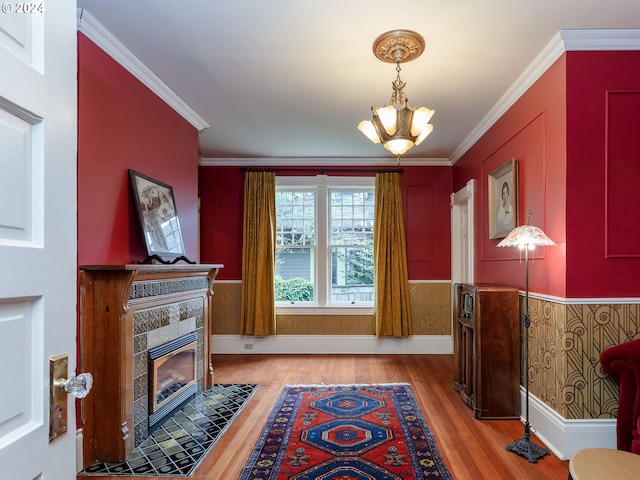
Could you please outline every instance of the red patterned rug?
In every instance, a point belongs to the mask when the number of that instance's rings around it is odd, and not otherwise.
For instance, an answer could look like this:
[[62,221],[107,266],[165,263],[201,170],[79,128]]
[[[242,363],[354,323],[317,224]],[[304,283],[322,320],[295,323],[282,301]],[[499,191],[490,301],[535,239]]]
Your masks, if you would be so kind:
[[408,384],[376,385],[293,386],[285,388],[269,418],[260,438],[238,480],[274,480],[278,479],[305,480],[315,479],[334,480],[363,480],[382,479],[386,480],[429,479],[451,480],[451,476],[438,453],[435,441],[418,407]]

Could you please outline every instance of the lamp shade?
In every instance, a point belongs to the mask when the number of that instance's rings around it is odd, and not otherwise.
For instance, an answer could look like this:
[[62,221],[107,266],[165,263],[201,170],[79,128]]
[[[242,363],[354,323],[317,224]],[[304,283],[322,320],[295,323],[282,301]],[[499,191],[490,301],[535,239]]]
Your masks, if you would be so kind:
[[515,228],[496,246],[501,247],[517,247],[521,250],[528,249],[532,250],[536,246],[552,246],[556,243],[548,237],[540,228],[532,225],[525,224]]
[[424,107],[415,109],[407,105],[399,109],[392,104],[385,107],[374,107],[372,120],[361,121],[357,128],[374,143],[381,143],[388,150],[397,156],[405,153],[415,145],[419,145],[433,130],[433,125],[428,123],[435,111]]

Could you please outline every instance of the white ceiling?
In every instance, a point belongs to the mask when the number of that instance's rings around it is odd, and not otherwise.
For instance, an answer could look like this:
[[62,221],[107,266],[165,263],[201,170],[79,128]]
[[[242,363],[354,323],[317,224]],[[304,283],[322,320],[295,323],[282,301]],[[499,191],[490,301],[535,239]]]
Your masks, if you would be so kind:
[[376,60],[372,52],[372,43],[379,34],[394,29],[412,29],[425,36],[426,50],[418,59],[402,65],[402,78],[407,84],[405,90],[411,106],[434,108],[434,132],[419,146],[411,150],[404,158],[455,162],[508,95],[559,34],[560,29],[640,29],[640,0],[395,0],[229,0],[78,0],[78,8],[84,8],[209,125],[200,132],[200,156],[209,161],[259,157],[287,159],[314,157],[390,160],[391,154],[362,135],[356,127],[361,120],[370,118],[370,107],[388,104],[396,66]]

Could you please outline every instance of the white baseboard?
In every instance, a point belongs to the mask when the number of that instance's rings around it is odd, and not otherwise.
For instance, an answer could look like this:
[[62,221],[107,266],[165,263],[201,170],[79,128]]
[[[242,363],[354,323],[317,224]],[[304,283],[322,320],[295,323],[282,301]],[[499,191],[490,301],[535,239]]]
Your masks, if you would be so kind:
[[212,335],[210,344],[212,354],[453,354],[453,341],[450,335],[437,336],[427,335],[416,335],[405,338],[378,337],[371,335],[279,335],[264,337],[259,337],[235,335]]
[[[529,411],[529,421],[533,432],[546,446],[552,452],[562,460],[568,460],[577,451],[584,448],[607,448],[616,449],[616,419],[583,419],[573,420],[564,418],[535,396],[530,394]],[[526,393],[521,387],[521,416],[524,420],[526,404],[525,403]]]
[[79,472],[83,470],[83,429],[79,428],[76,433],[76,472]]

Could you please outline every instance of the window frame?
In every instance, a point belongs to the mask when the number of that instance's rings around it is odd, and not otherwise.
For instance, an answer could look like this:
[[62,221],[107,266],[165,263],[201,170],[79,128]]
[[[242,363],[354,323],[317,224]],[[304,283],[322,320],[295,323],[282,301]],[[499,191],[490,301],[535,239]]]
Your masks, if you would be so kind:
[[281,187],[300,190],[311,189],[316,190],[316,234],[314,279],[316,292],[316,302],[302,302],[292,305],[281,302],[276,302],[276,314],[307,315],[329,314],[334,315],[372,315],[374,311],[374,302],[356,305],[351,305],[343,303],[333,304],[329,301],[331,286],[329,282],[331,269],[331,253],[329,247],[329,204],[330,198],[329,191],[333,188],[344,190],[375,190],[375,177],[353,176],[337,176],[318,175],[314,176],[276,176],[276,189]]

